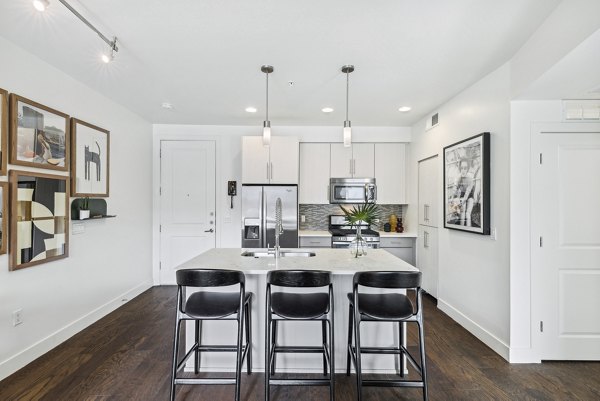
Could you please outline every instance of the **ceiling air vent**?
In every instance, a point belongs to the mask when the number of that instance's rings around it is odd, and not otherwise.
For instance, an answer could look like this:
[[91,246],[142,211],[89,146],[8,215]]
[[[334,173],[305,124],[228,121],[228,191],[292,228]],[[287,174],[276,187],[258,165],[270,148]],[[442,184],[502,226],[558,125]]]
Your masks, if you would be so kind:
[[595,121],[600,120],[600,99],[594,100],[586,99],[588,100],[563,100],[563,121]]
[[429,130],[436,127],[439,123],[439,115],[438,113],[434,113],[427,122],[426,130]]

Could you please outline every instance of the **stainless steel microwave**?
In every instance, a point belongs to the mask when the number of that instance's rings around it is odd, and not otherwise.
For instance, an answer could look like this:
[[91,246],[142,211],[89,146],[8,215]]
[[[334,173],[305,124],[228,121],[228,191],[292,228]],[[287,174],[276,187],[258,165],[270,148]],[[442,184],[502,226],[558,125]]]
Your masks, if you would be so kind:
[[377,193],[376,182],[375,178],[330,178],[330,187],[329,200],[331,204],[347,204],[370,203],[376,203]]

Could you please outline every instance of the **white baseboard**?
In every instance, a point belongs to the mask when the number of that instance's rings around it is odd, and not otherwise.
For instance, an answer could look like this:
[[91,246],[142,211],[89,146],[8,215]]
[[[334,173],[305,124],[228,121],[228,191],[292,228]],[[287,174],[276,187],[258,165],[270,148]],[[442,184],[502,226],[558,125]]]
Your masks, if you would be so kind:
[[[149,283],[143,283],[125,292],[99,307],[53,333],[41,340],[0,363],[0,380],[9,376],[57,346],[79,332],[108,314],[148,289],[153,285]],[[126,298],[128,301],[122,301]]]
[[509,363],[541,363],[541,360],[539,356],[532,348],[510,348]]
[[465,315],[461,312],[447,303],[440,299],[438,299],[438,308],[462,326],[481,341],[509,362],[509,357],[510,349],[508,345]]

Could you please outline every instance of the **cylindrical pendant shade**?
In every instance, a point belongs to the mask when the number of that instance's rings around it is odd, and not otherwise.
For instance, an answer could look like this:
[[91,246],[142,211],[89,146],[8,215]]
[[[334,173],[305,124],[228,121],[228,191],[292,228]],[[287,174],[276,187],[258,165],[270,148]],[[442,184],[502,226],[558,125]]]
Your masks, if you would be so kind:
[[349,122],[348,120],[344,122],[343,135],[343,141],[344,147],[350,147],[352,143],[352,138],[351,127],[350,120]]
[[268,146],[270,145],[271,137],[271,132],[270,121],[264,121],[263,126],[263,144],[264,146]]

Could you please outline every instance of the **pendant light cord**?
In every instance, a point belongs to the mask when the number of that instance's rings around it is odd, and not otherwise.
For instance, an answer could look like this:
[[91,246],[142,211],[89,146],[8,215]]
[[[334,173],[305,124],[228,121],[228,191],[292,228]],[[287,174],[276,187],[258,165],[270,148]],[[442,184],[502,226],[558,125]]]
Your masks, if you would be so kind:
[[268,76],[269,78],[269,74],[267,71],[266,76],[266,121],[270,120],[269,119],[268,115],[269,105],[269,81]]
[[349,93],[349,72],[346,72],[347,80],[347,88],[346,105],[346,121],[348,121],[348,117]]

